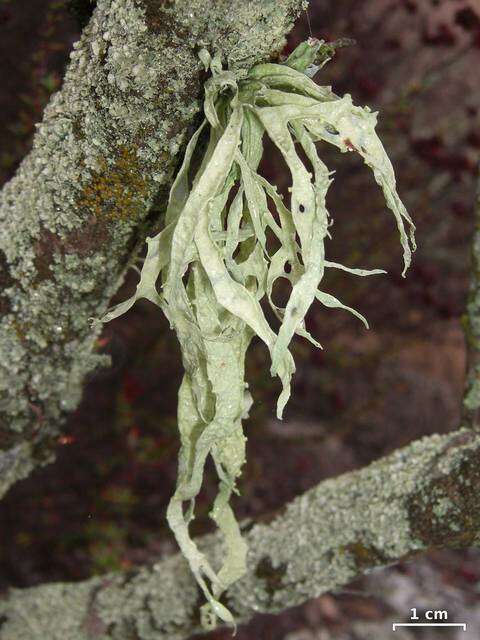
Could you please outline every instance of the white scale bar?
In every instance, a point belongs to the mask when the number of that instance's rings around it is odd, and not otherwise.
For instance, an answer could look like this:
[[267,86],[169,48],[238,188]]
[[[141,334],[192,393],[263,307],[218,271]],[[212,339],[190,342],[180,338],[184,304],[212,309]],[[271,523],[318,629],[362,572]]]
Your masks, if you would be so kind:
[[463,631],[466,631],[466,623],[393,623],[393,630],[395,632],[397,627],[459,627],[463,628]]

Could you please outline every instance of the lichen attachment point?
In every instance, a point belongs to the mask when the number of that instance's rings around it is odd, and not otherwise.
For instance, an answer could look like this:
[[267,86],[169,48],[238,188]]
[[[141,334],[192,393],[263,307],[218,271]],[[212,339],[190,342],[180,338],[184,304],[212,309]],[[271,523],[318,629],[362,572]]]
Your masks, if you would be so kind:
[[[353,105],[350,95],[339,98],[327,87],[318,86],[310,79],[318,70],[322,42],[312,38],[298,47],[283,64],[261,64],[252,68],[245,79],[238,82],[232,72],[222,69],[219,57],[202,50],[199,59],[212,74],[205,84],[204,121],[188,143],[183,163],[171,189],[163,231],[147,240],[148,249],[134,296],[111,309],[103,319],[104,323],[126,312],[140,298],[146,298],[162,309],[179,339],[185,373],[179,392],[178,423],[181,441],[177,487],[168,507],[167,520],[207,601],[201,611],[204,627],[213,628],[217,619],[234,626],[233,614],[219,601],[225,590],[245,573],[247,550],[229,502],[245,459],[245,438],[241,427],[252,401],[244,379],[245,355],[253,335],[259,336],[270,350],[272,375],[279,376],[282,386],[276,413],[280,418],[290,395],[290,381],[295,369],[289,346],[295,333],[321,347],[305,328],[305,317],[315,298],[328,308],[348,309],[368,326],[364,317],[319,288],[326,268],[337,268],[359,276],[379,274],[385,271],[353,269],[325,259],[325,240],[329,235],[329,214],[324,203],[332,175],[317,154],[316,142],[322,141],[361,155],[384,192],[386,202],[395,217],[403,249],[405,272],[414,249],[414,226],[396,191],[393,168],[375,132],[376,113]],[[223,566],[215,570],[188,534],[207,456],[212,458],[219,478],[219,490],[210,514],[225,538]],[[273,185],[258,173],[265,133],[278,148],[292,175],[288,207]],[[291,292],[285,308],[278,307],[271,298],[274,285],[280,277],[290,282]],[[260,304],[265,297],[280,323],[278,333],[269,325]],[[313,177],[296,152],[299,145],[315,171]],[[266,233],[275,235],[279,248],[272,253]],[[207,140],[206,149],[199,159],[200,142]],[[199,168],[191,175],[193,164]]]

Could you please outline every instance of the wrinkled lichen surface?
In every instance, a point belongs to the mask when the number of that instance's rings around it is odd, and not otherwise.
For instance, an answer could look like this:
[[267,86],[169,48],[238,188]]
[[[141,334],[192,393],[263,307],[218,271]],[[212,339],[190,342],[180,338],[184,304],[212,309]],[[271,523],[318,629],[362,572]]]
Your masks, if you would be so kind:
[[[341,98],[311,80],[321,67],[315,64],[322,43],[312,38],[298,47],[284,63],[255,65],[240,82],[231,70],[223,71],[220,58],[201,49],[200,57],[213,76],[205,82],[204,120],[192,137],[170,194],[163,231],[147,239],[148,249],[135,294],[106,313],[105,322],[125,313],[140,298],[146,298],[162,309],[179,339],[185,372],[179,395],[178,420],[181,442],[177,487],[167,512],[168,522],[208,602],[201,610],[205,628],[215,627],[216,618],[233,625],[233,616],[220,601],[221,595],[246,572],[246,547],[228,502],[245,459],[245,442],[241,419],[247,417],[251,399],[244,378],[245,354],[254,334],[267,345],[271,358],[271,372],[283,382],[276,415],[280,418],[290,394],[290,381],[295,369],[289,346],[295,333],[320,347],[305,326],[305,316],[315,299],[328,308],[348,309],[368,325],[364,318],[321,288],[325,269],[336,268],[364,277],[384,272],[351,268],[326,259],[325,244],[332,223],[325,202],[332,175],[319,156],[316,142],[330,143],[344,152],[358,152],[372,171],[398,224],[406,273],[414,247],[414,225],[396,191],[393,168],[375,132],[376,115],[367,108],[354,107],[350,95]],[[220,488],[210,514],[224,535],[226,550],[220,568],[216,571],[189,536],[189,525],[194,515],[195,500],[201,489],[204,466],[209,455],[215,464]],[[291,175],[290,196],[287,203],[258,172],[265,136],[269,137],[281,153]],[[288,281],[292,290],[285,308],[273,301],[273,289],[280,278]],[[279,322],[278,332],[271,327],[260,303],[265,297]],[[313,174],[302,160],[297,148],[301,148],[313,170]],[[199,167],[192,177],[190,169],[196,158]],[[404,221],[411,227],[409,236],[405,230]]]

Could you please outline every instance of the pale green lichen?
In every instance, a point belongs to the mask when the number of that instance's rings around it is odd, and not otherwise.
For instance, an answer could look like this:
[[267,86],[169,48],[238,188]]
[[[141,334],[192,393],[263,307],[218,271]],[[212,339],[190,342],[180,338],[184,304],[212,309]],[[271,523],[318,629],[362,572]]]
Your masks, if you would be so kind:
[[[89,603],[93,590],[101,584],[100,579],[95,578],[86,583],[73,585],[44,585],[26,590],[12,590],[9,596],[16,599],[15,614],[10,616],[6,619],[1,616],[2,609],[0,604],[0,637],[4,640],[18,640],[22,639],[37,640],[44,638],[51,640],[83,640],[88,637],[92,637],[89,632],[88,626],[84,626]],[[52,612],[45,604],[56,609],[54,630],[50,628],[52,620]],[[101,638],[106,636],[95,636]]]
[[[382,272],[351,269],[325,259],[325,246],[330,220],[325,201],[332,176],[318,155],[315,143],[322,141],[338,147],[342,152],[357,151],[371,169],[396,220],[404,255],[404,274],[410,263],[414,226],[396,191],[393,168],[375,132],[376,116],[370,109],[353,106],[350,95],[339,98],[327,87],[319,87],[308,77],[322,43],[313,39],[303,44],[282,64],[263,64],[253,67],[245,78],[239,82],[232,71],[223,71],[219,58],[202,51],[201,59],[213,75],[205,84],[204,121],[190,141],[181,168],[172,188],[163,231],[147,240],[148,250],[137,289],[131,298],[109,311],[103,320],[108,321],[127,311],[139,298],[146,298],[163,309],[180,342],[185,373],[179,394],[178,421],[181,443],[177,488],[167,511],[168,522],[208,602],[202,609],[205,627],[214,627],[216,618],[233,625],[233,616],[219,600],[224,591],[246,572],[246,548],[228,502],[245,459],[245,443],[241,423],[250,403],[244,380],[244,357],[253,334],[259,336],[270,350],[272,375],[280,376],[282,387],[277,412],[279,418],[290,395],[290,381],[295,368],[288,346],[296,333],[319,345],[306,329],[305,317],[315,298],[328,308],[348,309],[366,323],[365,318],[319,288],[326,268],[341,268],[363,277]],[[221,567],[217,572],[191,539],[188,526],[194,514],[194,501],[201,488],[204,465],[210,454],[219,478],[219,492],[210,514],[224,535],[226,550]],[[266,133],[284,157],[292,178],[290,203],[285,204],[273,186],[257,173]],[[272,289],[279,278],[289,281],[292,290],[285,309],[272,302]],[[208,133],[208,145],[194,178],[189,169],[200,139]],[[265,296],[281,324],[277,333],[270,327],[260,303]],[[297,145],[302,148],[314,170],[313,176],[297,154]],[[272,233],[280,247],[272,251],[268,235]],[[410,235],[405,231],[404,222],[410,225]]]

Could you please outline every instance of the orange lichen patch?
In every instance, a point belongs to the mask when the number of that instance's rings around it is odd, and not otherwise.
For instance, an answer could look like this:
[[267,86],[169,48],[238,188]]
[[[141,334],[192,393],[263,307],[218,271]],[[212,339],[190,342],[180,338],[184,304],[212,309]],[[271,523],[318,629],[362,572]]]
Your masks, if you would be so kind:
[[139,162],[135,152],[127,147],[123,146],[119,150],[117,158],[113,166],[108,165],[105,159],[101,161],[101,167],[99,171],[94,173],[91,182],[85,186],[82,196],[78,202],[79,206],[88,209],[95,217],[111,220],[126,220],[139,217],[140,212],[145,210],[143,203],[148,190],[147,183],[139,167]]

